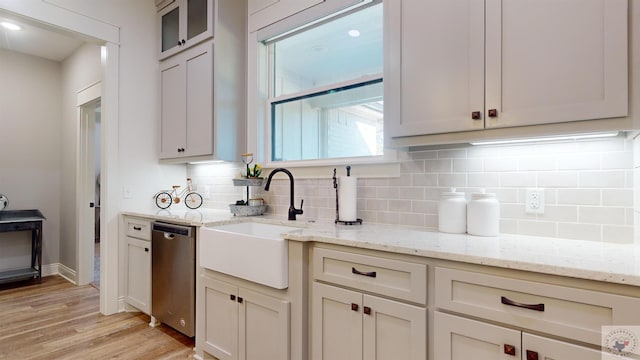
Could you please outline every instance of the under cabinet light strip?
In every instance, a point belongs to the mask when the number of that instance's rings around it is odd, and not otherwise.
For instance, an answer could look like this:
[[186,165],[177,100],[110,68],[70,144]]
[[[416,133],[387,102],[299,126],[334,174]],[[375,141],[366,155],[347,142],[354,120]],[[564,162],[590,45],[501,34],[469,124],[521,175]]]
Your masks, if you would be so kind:
[[539,142],[556,141],[578,140],[585,139],[602,138],[618,136],[619,132],[610,132],[606,133],[599,133],[585,134],[567,135],[559,136],[541,137],[533,138],[511,139],[506,140],[484,141],[471,142],[470,144],[475,146],[482,145],[493,145],[508,144],[531,143]]

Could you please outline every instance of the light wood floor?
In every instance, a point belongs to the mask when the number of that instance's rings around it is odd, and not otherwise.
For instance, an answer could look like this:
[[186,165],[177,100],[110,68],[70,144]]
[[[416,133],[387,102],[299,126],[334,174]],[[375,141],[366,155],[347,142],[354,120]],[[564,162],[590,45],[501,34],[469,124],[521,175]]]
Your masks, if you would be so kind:
[[94,286],[76,286],[57,276],[43,278],[42,284],[30,283],[0,285],[0,359],[48,359],[193,359],[194,341],[163,325],[156,328],[148,327],[149,316],[139,313],[121,313],[104,317],[99,312],[99,292]]

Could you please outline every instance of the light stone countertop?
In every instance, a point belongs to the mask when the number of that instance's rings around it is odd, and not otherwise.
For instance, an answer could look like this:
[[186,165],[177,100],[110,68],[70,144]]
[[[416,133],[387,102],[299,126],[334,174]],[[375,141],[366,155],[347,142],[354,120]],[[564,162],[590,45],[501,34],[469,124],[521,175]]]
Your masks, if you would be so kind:
[[212,226],[234,222],[251,221],[279,224],[301,228],[282,235],[284,238],[297,241],[325,243],[447,260],[557,275],[614,283],[640,286],[640,245],[607,243],[600,242],[504,234],[497,237],[482,237],[460,234],[446,234],[422,229],[391,225],[368,224],[360,225],[336,225],[331,222],[319,223],[310,223],[303,220],[287,221],[283,216],[235,217],[227,211],[207,209],[169,211],[156,209],[147,211],[126,211],[122,214],[192,226]]

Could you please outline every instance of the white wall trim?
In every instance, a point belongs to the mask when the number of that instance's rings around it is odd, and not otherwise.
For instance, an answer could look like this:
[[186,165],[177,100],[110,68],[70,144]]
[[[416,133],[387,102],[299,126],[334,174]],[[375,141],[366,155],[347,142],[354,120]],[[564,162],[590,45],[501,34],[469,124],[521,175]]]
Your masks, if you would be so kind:
[[57,265],[58,271],[58,275],[59,275],[64,278],[68,281],[72,283],[77,285],[77,280],[76,282],[77,276],[76,271],[62,264],[58,263],[58,264],[49,265],[52,266]]
[[91,17],[86,16],[60,6],[43,1],[28,1],[0,0],[0,8],[11,12],[49,24],[66,29],[98,39],[103,40],[108,42],[119,43],[119,28],[115,26]]

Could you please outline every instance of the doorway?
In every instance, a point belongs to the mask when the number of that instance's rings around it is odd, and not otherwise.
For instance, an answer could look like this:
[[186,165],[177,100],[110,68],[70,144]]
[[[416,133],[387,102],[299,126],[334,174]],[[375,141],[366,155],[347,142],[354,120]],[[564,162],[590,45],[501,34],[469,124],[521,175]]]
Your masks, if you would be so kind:
[[101,194],[102,172],[101,149],[102,145],[101,84],[98,82],[78,92],[79,136],[77,202],[79,243],[78,241],[77,262],[78,266],[77,281],[78,285],[93,284],[96,288],[100,287],[101,210]]

